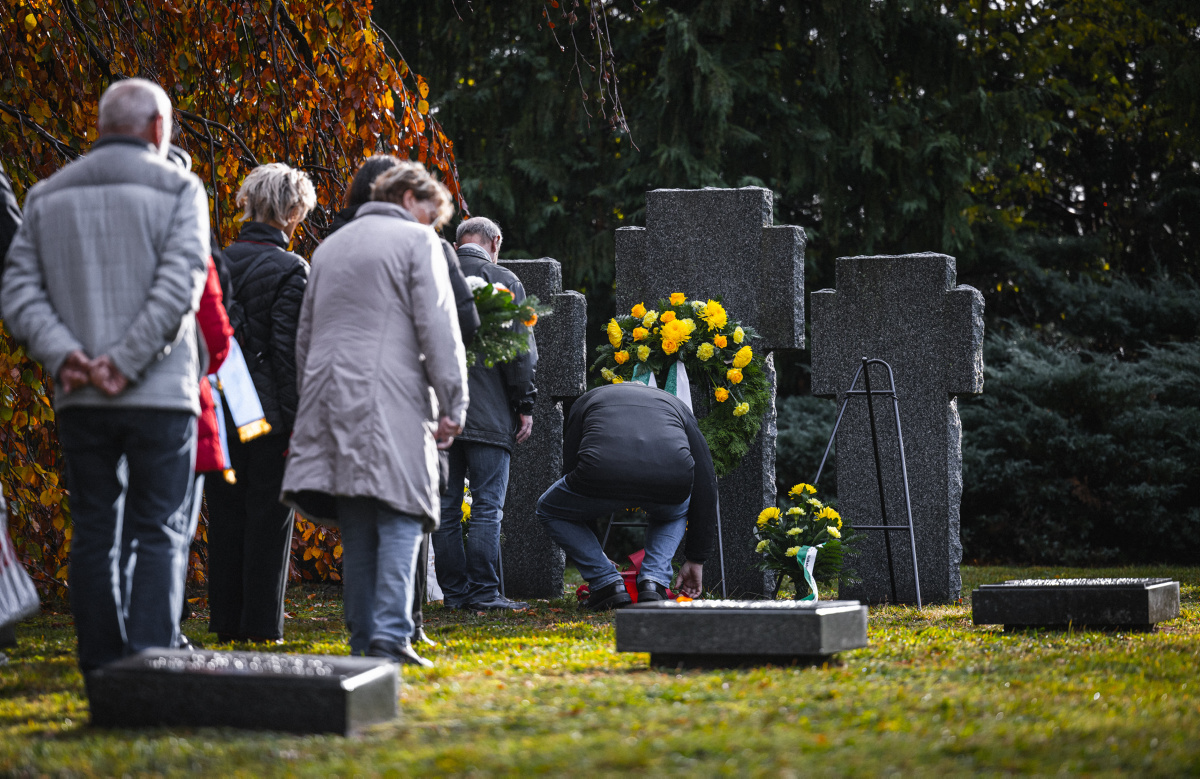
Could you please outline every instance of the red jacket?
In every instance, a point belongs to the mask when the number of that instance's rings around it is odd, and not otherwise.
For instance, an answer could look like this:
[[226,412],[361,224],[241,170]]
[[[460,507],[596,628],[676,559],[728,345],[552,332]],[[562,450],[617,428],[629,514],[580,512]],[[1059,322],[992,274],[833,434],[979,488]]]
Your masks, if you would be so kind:
[[[208,265],[208,276],[197,314],[197,320],[209,354],[208,374],[215,373],[225,360],[230,348],[230,338],[233,334],[222,300],[222,289],[215,264],[210,257]],[[198,436],[195,472],[220,471],[230,466],[224,460],[210,383],[206,377],[200,380],[200,401],[201,411],[198,421]]]

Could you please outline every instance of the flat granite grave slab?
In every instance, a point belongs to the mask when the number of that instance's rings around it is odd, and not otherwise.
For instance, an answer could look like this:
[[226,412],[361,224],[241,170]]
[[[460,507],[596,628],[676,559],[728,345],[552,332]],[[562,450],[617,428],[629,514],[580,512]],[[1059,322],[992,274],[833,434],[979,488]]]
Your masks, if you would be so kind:
[[228,727],[347,735],[365,726],[395,718],[398,713],[398,666],[384,659],[360,657],[295,655],[270,653],[150,649],[106,666],[90,675],[87,681],[92,724],[101,727],[127,728],[168,726],[183,727]]
[[616,612],[616,647],[618,652],[649,652],[651,665],[698,667],[726,667],[768,664],[805,664],[825,661],[838,652],[867,646],[867,607],[856,601],[819,601],[815,602],[707,600],[686,602],[665,601],[636,604]]
[[1151,630],[1159,622],[1179,617],[1180,611],[1180,583],[1164,578],[1096,578],[1092,579],[1036,579],[1012,580],[999,584],[982,585],[972,593],[973,620],[976,625],[1002,624],[1007,629],[1081,627],[1132,630]]

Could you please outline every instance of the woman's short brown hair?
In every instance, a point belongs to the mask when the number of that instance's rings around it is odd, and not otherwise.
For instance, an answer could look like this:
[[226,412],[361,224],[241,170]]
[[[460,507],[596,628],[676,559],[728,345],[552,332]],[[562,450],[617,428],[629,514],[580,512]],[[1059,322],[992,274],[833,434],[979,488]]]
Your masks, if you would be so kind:
[[406,191],[412,191],[416,200],[431,202],[437,204],[437,214],[432,226],[436,231],[452,217],[454,210],[451,196],[446,187],[430,175],[422,164],[410,161],[400,161],[399,164],[384,171],[377,177],[371,187],[371,199],[375,201],[384,201],[399,204]]

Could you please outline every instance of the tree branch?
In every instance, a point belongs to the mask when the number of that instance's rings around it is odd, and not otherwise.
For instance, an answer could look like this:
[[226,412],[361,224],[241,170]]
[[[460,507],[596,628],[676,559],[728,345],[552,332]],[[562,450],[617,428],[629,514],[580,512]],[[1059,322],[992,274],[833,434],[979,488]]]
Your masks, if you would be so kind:
[[44,140],[48,143],[62,156],[68,160],[72,160],[80,156],[71,147],[56,138],[43,128],[26,113],[3,101],[0,101],[0,109],[8,113],[32,129]]
[[216,127],[224,132],[239,145],[256,167],[260,164],[256,156],[238,134],[222,123],[208,119],[197,114],[177,108],[176,111],[182,119],[203,124],[210,127]]

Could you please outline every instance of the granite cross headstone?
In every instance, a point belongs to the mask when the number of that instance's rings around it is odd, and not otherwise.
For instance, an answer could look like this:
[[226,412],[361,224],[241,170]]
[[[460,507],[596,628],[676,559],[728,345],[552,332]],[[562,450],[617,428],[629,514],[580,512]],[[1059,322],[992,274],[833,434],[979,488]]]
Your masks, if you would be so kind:
[[[947,602],[960,597],[959,510],[962,490],[961,427],[955,395],[983,392],[983,297],[977,289],[956,283],[955,259],[941,254],[838,258],[836,265],[836,290],[822,290],[812,293],[812,394],[836,398],[840,405],[863,357],[886,360],[894,370],[910,489],[922,596],[925,603]],[[877,478],[865,399],[851,398],[836,441],[838,509],[848,523],[859,525],[882,525]],[[908,534],[894,531],[862,531],[860,551],[847,559],[862,582],[841,587],[839,596],[877,603],[893,600],[883,533],[890,534],[898,602],[916,603]],[[890,401],[878,397],[875,406],[889,524],[907,524],[896,430]],[[886,386],[886,372],[879,366],[872,369],[872,390]]]
[[521,260],[501,260],[500,265],[515,273],[523,283],[527,294],[534,295],[554,310],[541,318],[534,328],[538,357],[536,380],[538,394],[534,410],[533,432],[529,440],[515,447],[510,465],[509,483],[504,508],[502,553],[505,593],[509,598],[556,598],[562,596],[565,559],[563,552],[544,532],[535,514],[537,500],[562,474],[563,400],[581,395],[585,388],[586,362],[586,300],[579,292],[562,289],[561,264],[552,258]]
[[[654,190],[647,193],[646,228],[620,228],[615,232],[617,310],[624,313],[641,301],[649,306],[677,291],[693,299],[722,298],[730,317],[755,328],[762,338],[754,346],[760,352],[804,346],[803,279],[805,234],[798,226],[773,226],[773,195],[769,189],[750,187],[738,189]],[[758,512],[775,501],[775,372],[770,354],[765,362],[771,397],[760,434],[738,468],[720,480],[719,487],[727,590],[730,596],[763,596],[773,585],[756,565],[752,534]],[[706,414],[709,403],[706,390],[698,384],[693,385],[693,407],[698,415]],[[718,586],[719,569],[715,555],[705,567],[705,587]]]

